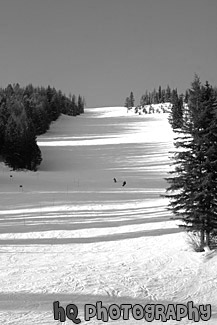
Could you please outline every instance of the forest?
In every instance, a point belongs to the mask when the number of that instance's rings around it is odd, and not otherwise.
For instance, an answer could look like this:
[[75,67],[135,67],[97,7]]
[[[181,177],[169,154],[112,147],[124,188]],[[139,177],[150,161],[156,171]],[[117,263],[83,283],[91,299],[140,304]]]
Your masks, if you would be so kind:
[[36,141],[37,136],[42,134],[49,130],[50,125],[53,121],[57,120],[61,113],[72,116],[76,116],[84,113],[85,99],[79,95],[77,99],[75,95],[67,96],[60,91],[50,86],[46,87],[33,87],[32,83],[22,88],[18,83],[13,85],[9,84],[6,88],[0,88],[0,155],[5,164],[14,170],[24,169],[36,171],[42,160],[41,152]]

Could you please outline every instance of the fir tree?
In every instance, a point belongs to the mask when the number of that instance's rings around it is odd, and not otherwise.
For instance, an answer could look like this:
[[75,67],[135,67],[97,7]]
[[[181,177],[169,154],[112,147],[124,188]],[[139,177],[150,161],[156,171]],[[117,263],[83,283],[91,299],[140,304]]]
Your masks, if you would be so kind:
[[161,92],[161,102],[164,103],[165,101],[166,93],[165,89],[162,89]]
[[135,101],[133,92],[131,91],[130,95],[129,100],[130,107],[134,107],[134,105]]
[[0,101],[0,154],[1,154],[3,146],[4,146],[5,138],[5,129],[8,119],[10,115],[9,110],[7,108],[7,101],[5,97],[2,97]]
[[189,94],[188,90],[186,90],[184,98],[184,102],[187,103],[188,103]]
[[150,103],[149,95],[147,89],[144,95],[143,94],[140,100],[140,105],[143,106],[151,104]]
[[217,226],[217,132],[217,102],[212,90],[208,84],[204,87],[201,86],[199,78],[196,76],[192,84],[192,88],[189,92],[189,110],[188,121],[184,123],[181,130],[182,134],[178,130],[179,136],[176,140],[175,145],[178,151],[174,153],[174,163],[175,169],[169,173],[174,176],[166,179],[171,186],[166,191],[174,193],[166,195],[170,200],[169,209],[179,218],[183,221],[182,227],[188,231],[196,232],[200,234],[200,239],[201,251],[205,244],[209,246],[210,240],[210,236],[216,232]]
[[154,89],[152,93],[152,102],[153,104],[157,104],[158,102],[158,94],[155,88]]
[[171,90],[169,86],[169,84],[166,89],[165,98],[165,102],[170,102],[171,100]]
[[161,103],[162,101],[162,93],[161,86],[159,86],[158,95],[158,103]]
[[73,95],[71,100],[72,114],[73,116],[77,116],[79,114],[78,109],[78,107],[76,97],[77,96]]
[[78,108],[79,114],[85,113],[84,112],[84,104],[81,96],[79,94],[78,99]]
[[130,108],[130,100],[128,96],[125,101],[124,107],[129,108]]
[[172,105],[171,112],[169,116],[169,122],[171,125],[173,129],[182,128],[183,122],[183,112],[184,108],[183,107],[183,103],[182,96],[178,96],[177,91],[174,91],[172,97]]

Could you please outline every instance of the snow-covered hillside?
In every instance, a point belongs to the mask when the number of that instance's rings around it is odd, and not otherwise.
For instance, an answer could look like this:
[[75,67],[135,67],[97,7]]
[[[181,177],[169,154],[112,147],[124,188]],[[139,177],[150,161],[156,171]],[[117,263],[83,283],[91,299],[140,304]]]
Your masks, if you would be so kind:
[[[126,111],[129,112],[131,114],[136,114],[141,115],[148,114],[169,113],[171,112],[172,104],[171,102],[166,102],[164,103],[153,104],[142,106],[138,106],[130,108]],[[187,108],[187,104],[185,103],[183,103],[184,111],[184,115]]]
[[129,110],[135,113],[140,115],[145,114],[165,113],[169,113],[171,111],[172,105],[170,102],[164,102],[166,103],[153,104],[141,106],[134,107]]
[[[88,108],[84,115],[76,118],[62,115],[46,134],[37,138],[44,158],[38,172],[12,172],[1,163],[0,167],[1,177],[0,198],[1,202],[0,219],[0,289],[0,324],[29,325],[47,325],[60,324],[53,316],[53,301],[59,301],[61,306],[76,304],[79,308],[79,315],[82,324],[104,324],[95,318],[85,323],[83,308],[85,303],[94,304],[100,300],[106,305],[127,303],[144,305],[149,303],[156,304],[185,304],[192,300],[195,305],[212,304],[212,318],[206,322],[201,321],[197,323],[213,325],[217,323],[217,254],[213,253],[193,253],[186,243],[185,236],[166,209],[167,200],[161,197],[167,185],[165,179],[169,166],[168,152],[173,149],[173,134],[168,122],[168,114],[150,114],[139,116],[132,114],[122,107],[105,108]],[[144,320],[136,320],[132,317],[127,322],[122,319],[107,322],[117,324],[144,324]],[[173,325],[195,323],[184,317],[181,322],[170,320],[165,324]],[[74,324],[69,319],[63,324]],[[163,324],[160,320],[152,324]],[[126,180],[126,186],[122,186]]]

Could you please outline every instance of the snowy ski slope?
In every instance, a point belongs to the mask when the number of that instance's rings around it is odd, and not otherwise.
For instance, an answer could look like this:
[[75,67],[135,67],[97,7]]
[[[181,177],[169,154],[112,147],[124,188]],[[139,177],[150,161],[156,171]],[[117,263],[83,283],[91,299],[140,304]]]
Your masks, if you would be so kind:
[[[213,325],[217,323],[217,254],[193,253],[186,243],[185,236],[166,209],[167,200],[161,197],[167,185],[165,179],[170,163],[168,152],[173,149],[173,134],[167,120],[168,114],[139,115],[128,114],[126,108],[118,107],[88,108],[83,116],[77,117],[61,116],[46,134],[37,138],[42,151],[43,161],[37,172],[12,172],[1,163],[0,168],[1,176],[0,199],[1,204],[0,219],[0,325],[46,325],[61,324],[53,318],[52,303],[58,300],[62,306],[72,303],[78,305],[81,324],[104,324],[95,318],[88,322],[84,322],[83,307],[85,303],[95,304],[100,299],[105,305],[127,303],[144,305],[150,303],[175,304],[193,301],[195,305],[212,304],[212,317],[209,321],[197,323]],[[127,322],[122,319],[107,322],[117,324],[144,324],[145,320],[136,320],[131,317]],[[185,318],[180,322],[170,319],[166,325],[189,324],[195,323]],[[63,324],[73,324],[70,319]],[[152,324],[163,324],[160,320]],[[126,180],[126,187],[121,185]],[[112,180],[115,176],[117,183]]]

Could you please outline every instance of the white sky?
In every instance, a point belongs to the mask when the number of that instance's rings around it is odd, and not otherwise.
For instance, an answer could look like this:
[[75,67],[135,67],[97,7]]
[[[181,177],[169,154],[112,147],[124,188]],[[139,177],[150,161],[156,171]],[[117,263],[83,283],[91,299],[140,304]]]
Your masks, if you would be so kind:
[[0,17],[0,43],[1,49],[0,56],[1,86],[18,82],[22,85],[30,83],[34,85],[46,85],[50,84],[68,94],[70,92],[84,95],[89,107],[100,106],[119,106],[123,104],[130,91],[133,91],[138,102],[146,89],[151,90],[158,85],[176,87],[182,92],[189,87],[195,73],[199,74],[203,82],[207,80],[212,84],[217,84],[217,67],[216,63],[217,53],[217,0],[211,0],[104,0],[1,0]]

